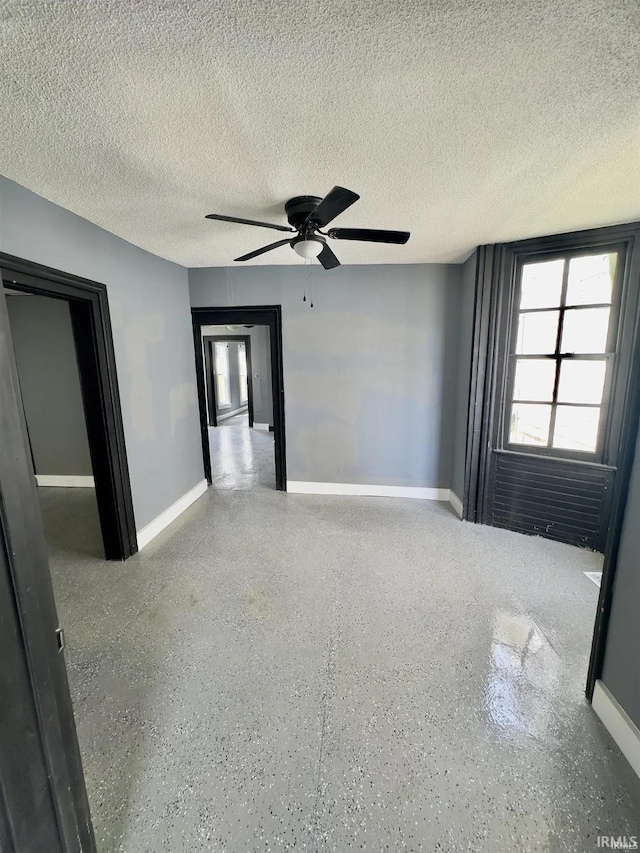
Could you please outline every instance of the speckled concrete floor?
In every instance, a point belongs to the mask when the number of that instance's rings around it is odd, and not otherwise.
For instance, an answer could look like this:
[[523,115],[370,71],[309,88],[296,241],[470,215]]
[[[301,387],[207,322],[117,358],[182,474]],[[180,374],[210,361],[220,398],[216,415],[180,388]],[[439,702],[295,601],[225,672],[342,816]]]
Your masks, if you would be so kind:
[[249,428],[247,414],[241,414],[220,422],[219,427],[209,427],[209,435],[212,471],[212,486],[217,489],[251,489],[260,488],[275,489],[275,472],[274,439],[273,433]]
[[101,853],[196,853],[202,851],[458,851],[481,853],[597,851],[597,835],[640,835],[640,784],[583,698],[589,645],[598,590],[582,571],[599,569],[599,557],[561,544],[459,522],[445,504],[416,501],[288,495],[264,489],[210,491],[136,557],[123,564],[106,564],[87,544],[89,530],[99,542],[95,505],[87,490],[43,490],[46,527],[57,526],[51,560],[58,606],[67,637],[66,653],[95,828]]

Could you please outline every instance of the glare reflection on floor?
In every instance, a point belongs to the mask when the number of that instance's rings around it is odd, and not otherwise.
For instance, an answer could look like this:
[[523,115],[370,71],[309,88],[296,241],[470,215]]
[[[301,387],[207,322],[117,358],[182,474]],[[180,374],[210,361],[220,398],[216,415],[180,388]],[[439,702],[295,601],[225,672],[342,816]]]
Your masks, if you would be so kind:
[[253,488],[264,488],[275,489],[275,466],[273,433],[248,427],[248,415],[244,413],[220,422],[218,426],[209,428],[210,447],[212,471],[212,487],[222,489],[242,490]]
[[511,738],[519,735],[538,736],[546,731],[548,724],[547,702],[541,700],[541,694],[553,692],[557,686],[560,663],[559,657],[536,623],[525,615],[518,615],[498,610],[495,615],[489,661],[489,669],[484,704],[488,720],[501,737]]

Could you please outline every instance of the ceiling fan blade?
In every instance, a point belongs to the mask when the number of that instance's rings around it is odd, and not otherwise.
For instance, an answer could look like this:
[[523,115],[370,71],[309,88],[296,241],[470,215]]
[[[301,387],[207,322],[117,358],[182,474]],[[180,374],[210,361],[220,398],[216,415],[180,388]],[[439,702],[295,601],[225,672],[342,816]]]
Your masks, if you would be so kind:
[[239,262],[246,261],[269,251],[290,243],[290,239],[284,239],[268,245],[233,260]]
[[328,236],[335,239],[375,242],[395,244],[405,244],[408,240],[410,236],[410,232],[370,229],[344,228],[336,228],[328,230]]
[[322,200],[312,212],[308,215],[307,222],[312,223],[318,227],[324,227],[361,197],[357,194],[347,189],[337,186],[335,186]]
[[340,261],[326,243],[318,256],[318,259],[326,271],[340,266]]
[[269,228],[286,232],[295,232],[293,228],[286,226],[258,221],[223,215],[213,214],[208,214],[205,218],[216,220],[236,223]]

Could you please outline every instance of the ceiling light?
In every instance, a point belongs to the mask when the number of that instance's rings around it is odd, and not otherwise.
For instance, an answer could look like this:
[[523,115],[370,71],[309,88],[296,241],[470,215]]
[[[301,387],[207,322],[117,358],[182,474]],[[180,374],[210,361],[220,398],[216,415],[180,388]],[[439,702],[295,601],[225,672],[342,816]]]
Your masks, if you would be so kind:
[[292,244],[295,252],[301,257],[307,259],[318,257],[323,248],[323,243],[316,239],[310,238],[312,239],[302,239]]

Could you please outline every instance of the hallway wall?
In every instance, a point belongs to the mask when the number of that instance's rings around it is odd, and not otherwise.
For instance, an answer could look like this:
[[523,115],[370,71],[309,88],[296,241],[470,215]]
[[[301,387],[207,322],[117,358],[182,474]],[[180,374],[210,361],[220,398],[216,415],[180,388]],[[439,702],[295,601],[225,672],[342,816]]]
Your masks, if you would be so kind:
[[329,272],[313,265],[314,309],[302,300],[304,266],[288,266],[201,268],[188,271],[193,306],[282,305],[288,479],[301,481],[415,487],[450,488],[456,404],[461,270],[459,265],[345,265]]
[[637,728],[640,729],[640,631],[638,625],[638,604],[640,600],[640,489],[640,436],[639,432],[636,448],[618,556],[602,676],[602,680]]
[[138,531],[200,482],[204,478],[195,379],[193,340],[190,319],[187,270],[146,252],[7,179],[0,176],[0,251],[103,283],[107,285],[133,502]]
[[93,476],[75,347],[68,302],[57,299],[35,296],[14,296],[7,293],[6,301],[21,391],[36,475],[68,475]]

